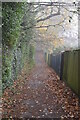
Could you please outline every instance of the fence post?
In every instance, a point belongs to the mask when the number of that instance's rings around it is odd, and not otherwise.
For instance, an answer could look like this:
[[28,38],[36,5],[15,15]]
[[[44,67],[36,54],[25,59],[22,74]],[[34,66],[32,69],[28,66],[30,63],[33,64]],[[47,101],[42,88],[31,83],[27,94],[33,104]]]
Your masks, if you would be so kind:
[[60,72],[60,79],[61,81],[63,76],[63,72],[64,60],[64,53],[61,53],[61,59]]

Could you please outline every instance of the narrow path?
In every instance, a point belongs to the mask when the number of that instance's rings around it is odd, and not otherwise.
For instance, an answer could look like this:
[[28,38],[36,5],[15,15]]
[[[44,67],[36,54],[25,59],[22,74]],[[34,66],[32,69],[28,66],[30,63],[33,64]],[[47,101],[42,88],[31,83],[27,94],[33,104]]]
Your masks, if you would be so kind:
[[[26,104],[26,106],[28,109],[29,110],[21,113],[21,117],[36,117],[40,118],[44,117],[48,118],[52,118],[56,117],[54,118],[60,117],[63,113],[64,115],[64,113],[61,107],[61,104],[57,104],[56,93],[55,95],[49,87],[48,88],[48,83],[47,79],[48,80],[50,76],[49,76],[51,71],[50,70],[45,63],[42,52],[40,51],[39,50],[36,54],[36,66],[33,71],[31,75],[30,76],[29,80],[26,86],[26,90],[27,92],[25,93],[27,100],[25,99],[22,104],[24,104],[24,108]],[[55,77],[55,73],[54,75],[54,79],[56,79]]]
[[[64,82],[60,81],[58,77],[54,71],[46,65],[42,51],[38,50],[37,50],[35,58],[36,63],[35,68],[33,68],[30,75],[23,88],[22,87],[22,91],[20,97],[17,97],[14,95],[12,97],[13,101],[15,98],[16,97],[16,101],[12,103],[14,104],[13,105],[6,109],[5,107],[4,112],[6,111],[6,116],[11,116],[20,118],[60,118],[69,117],[73,118],[74,117],[78,118],[78,99],[76,95],[66,86]],[[12,110],[12,111],[9,110],[13,109]],[[4,115],[3,116],[4,118]]]

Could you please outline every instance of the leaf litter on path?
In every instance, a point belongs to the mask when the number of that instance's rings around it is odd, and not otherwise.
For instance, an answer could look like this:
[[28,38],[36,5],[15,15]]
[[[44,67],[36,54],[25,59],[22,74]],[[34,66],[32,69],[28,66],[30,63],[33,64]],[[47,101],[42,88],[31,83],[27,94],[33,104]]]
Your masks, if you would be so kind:
[[[16,117],[21,118],[19,117],[26,118],[62,118],[60,119],[70,118],[68,119],[74,118],[79,119],[79,112],[80,108],[79,104],[79,100],[77,96],[71,90],[64,82],[60,80],[56,73],[46,64],[44,60],[43,53],[40,51],[39,50],[36,54],[36,64],[32,70],[30,72],[28,76],[24,68],[22,73],[14,83],[12,87],[6,89],[3,95],[3,111],[2,109],[3,114],[3,118],[10,118]],[[26,64],[25,67],[27,67]],[[39,63],[38,61],[39,59]]]

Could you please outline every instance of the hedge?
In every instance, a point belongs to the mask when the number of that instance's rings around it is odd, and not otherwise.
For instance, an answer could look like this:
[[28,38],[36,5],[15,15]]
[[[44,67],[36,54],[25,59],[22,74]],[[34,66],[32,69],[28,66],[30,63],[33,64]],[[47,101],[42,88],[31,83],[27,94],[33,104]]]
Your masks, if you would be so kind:
[[[12,85],[14,80],[17,79],[18,74],[20,73],[23,67],[25,62],[29,63],[30,65],[30,60],[33,61],[33,58],[34,52],[32,52],[33,48],[30,43],[33,35],[33,28],[29,28],[29,26],[33,24],[30,23],[34,21],[34,15],[31,14],[30,10],[32,7],[30,4],[22,2],[3,2],[2,5],[2,78],[3,88],[2,86],[3,91],[8,87]],[[32,62],[31,63],[32,65]]]

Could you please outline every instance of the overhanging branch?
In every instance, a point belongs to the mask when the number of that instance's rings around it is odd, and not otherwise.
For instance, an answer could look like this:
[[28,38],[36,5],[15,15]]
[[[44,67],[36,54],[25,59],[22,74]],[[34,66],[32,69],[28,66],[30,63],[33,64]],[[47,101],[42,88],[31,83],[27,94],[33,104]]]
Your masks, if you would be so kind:
[[55,16],[60,15],[60,12],[56,12],[58,13],[52,14],[44,18],[42,18],[38,20],[37,19],[37,23],[45,20],[50,19],[50,18]]

